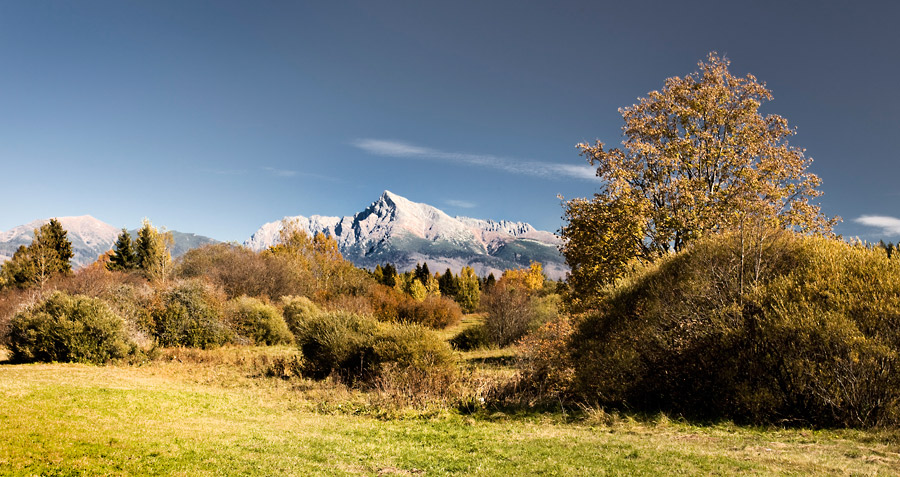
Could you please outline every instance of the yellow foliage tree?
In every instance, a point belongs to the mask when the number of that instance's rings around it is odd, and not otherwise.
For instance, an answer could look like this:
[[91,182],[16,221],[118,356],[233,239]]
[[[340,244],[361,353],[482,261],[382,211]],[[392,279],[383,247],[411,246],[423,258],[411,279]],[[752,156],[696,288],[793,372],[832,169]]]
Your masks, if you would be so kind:
[[542,264],[539,262],[532,262],[529,268],[505,270],[501,277],[501,281],[518,285],[530,292],[536,291],[542,289],[546,278],[543,273]]
[[661,91],[652,91],[636,104],[619,110],[624,119],[622,148],[606,149],[603,142],[577,144],[579,150],[596,169],[604,185],[593,199],[575,199],[565,203],[567,223],[561,231],[565,241],[562,250],[572,270],[570,282],[576,292],[587,293],[617,277],[630,259],[652,260],[671,251],[678,251],[706,234],[752,227],[757,231],[772,226],[807,232],[828,232],[837,219],[827,219],[811,201],[820,195],[818,177],[807,170],[812,159],[805,157],[805,151],[790,145],[787,139],[796,133],[782,116],[772,114],[764,116],[758,110],[763,103],[772,99],[771,92],[751,74],[739,78],[728,71],[729,60],[714,53],[698,64],[700,70],[686,76],[668,78]]

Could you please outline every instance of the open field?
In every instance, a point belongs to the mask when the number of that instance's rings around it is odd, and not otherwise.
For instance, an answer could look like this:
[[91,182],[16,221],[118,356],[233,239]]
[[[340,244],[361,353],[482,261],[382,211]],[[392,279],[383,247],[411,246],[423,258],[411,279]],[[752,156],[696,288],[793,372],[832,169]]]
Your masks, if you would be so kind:
[[99,475],[146,474],[202,475],[391,475],[517,475],[540,474],[549,475],[745,473],[772,474],[777,473],[890,475],[900,469],[900,435],[894,432],[757,429],[726,424],[697,426],[660,417],[642,420],[612,416],[601,412],[507,414],[487,409],[468,415],[453,411],[380,414],[368,402],[365,395],[331,383],[316,383],[298,378],[285,380],[260,376],[254,349],[233,348],[209,352],[175,351],[140,365],[99,367],[70,364],[0,365],[0,472],[5,475]]

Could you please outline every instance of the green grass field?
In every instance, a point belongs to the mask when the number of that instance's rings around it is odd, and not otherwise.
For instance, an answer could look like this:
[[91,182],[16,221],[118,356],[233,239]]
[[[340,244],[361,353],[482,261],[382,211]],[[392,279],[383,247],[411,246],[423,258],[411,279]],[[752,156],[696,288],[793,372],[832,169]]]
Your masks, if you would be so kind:
[[727,424],[700,426],[660,418],[639,420],[589,412],[521,413],[511,415],[485,409],[469,416],[455,411],[392,413],[390,419],[366,406],[366,395],[332,384],[261,377],[253,370],[254,349],[235,348],[208,352],[175,352],[145,364],[100,367],[70,364],[0,365],[0,473],[7,475],[114,475],[141,474],[194,475],[579,475],[626,474],[837,474],[896,475],[900,468],[900,434],[893,432],[785,430],[745,428]]

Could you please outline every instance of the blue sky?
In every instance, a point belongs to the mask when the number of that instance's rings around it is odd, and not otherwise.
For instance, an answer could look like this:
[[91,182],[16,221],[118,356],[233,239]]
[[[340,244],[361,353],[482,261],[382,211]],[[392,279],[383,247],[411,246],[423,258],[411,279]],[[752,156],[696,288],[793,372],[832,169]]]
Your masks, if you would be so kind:
[[[900,133],[900,28],[900,6],[894,2],[524,2],[520,1],[368,2],[88,1],[0,1],[0,231],[44,217],[90,214],[115,226],[136,227],[144,216],[167,228],[242,242],[263,223],[293,214],[350,215],[374,201],[385,189],[456,215],[527,221],[542,229],[556,230],[561,224],[560,194],[567,198],[591,195],[598,186],[573,146],[582,141],[620,142],[622,120],[617,108],[630,105],[671,76],[689,74],[710,50],[729,56],[734,74],[752,73],[767,83],[775,98],[763,112],[782,114],[799,133],[790,141],[815,159],[811,170],[823,179],[822,209],[845,219],[837,231],[845,235],[897,241],[900,225],[897,137]],[[859,216],[880,216],[861,224]]]

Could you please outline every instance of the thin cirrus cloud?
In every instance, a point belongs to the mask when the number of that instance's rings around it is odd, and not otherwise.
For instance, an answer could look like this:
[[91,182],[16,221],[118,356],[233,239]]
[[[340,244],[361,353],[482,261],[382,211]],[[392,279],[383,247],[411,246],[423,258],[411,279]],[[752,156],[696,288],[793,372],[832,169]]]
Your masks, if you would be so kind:
[[854,222],[873,227],[880,228],[885,235],[900,235],[900,219],[888,216],[864,215],[854,219]]
[[445,203],[452,206],[462,208],[473,208],[477,207],[477,204],[469,201],[452,199],[447,199],[449,200],[445,200]]
[[299,177],[305,177],[324,181],[341,183],[343,181],[337,178],[329,176],[313,173],[302,171],[286,169],[281,169],[269,167],[260,168],[267,173],[276,177],[286,178]]
[[376,139],[362,139],[352,142],[353,146],[372,154],[389,157],[434,160],[490,168],[516,174],[527,175],[544,178],[555,178],[562,179],[571,178],[592,181],[599,180],[595,173],[595,169],[586,165],[582,166],[533,161],[515,160],[487,154],[476,154],[453,152],[448,152],[397,141]]
[[296,176],[298,172],[294,170],[280,169],[269,167],[262,168],[269,173],[276,176],[281,177],[292,177]]

